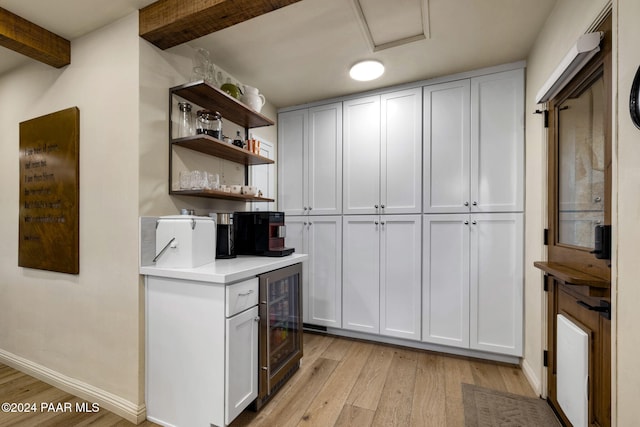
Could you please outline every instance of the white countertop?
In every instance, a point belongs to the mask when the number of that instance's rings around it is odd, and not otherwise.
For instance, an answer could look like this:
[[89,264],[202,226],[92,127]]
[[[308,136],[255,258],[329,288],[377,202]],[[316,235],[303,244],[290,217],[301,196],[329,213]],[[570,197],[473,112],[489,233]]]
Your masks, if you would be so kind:
[[153,266],[140,266],[140,274],[145,275],[188,280],[199,281],[222,284],[229,284],[271,271],[302,262],[308,259],[308,255],[296,253],[283,257],[239,256],[232,259],[219,259],[214,262],[195,268],[160,268]]

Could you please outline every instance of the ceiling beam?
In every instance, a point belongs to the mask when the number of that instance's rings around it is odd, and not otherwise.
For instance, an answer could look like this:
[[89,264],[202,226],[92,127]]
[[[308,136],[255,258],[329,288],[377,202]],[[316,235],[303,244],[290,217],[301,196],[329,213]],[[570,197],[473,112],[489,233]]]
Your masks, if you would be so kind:
[[301,0],[206,0],[192,1],[170,0],[159,0],[139,10],[139,35],[159,48],[163,50],[201,37],[297,2]]
[[0,46],[7,48],[39,61],[57,68],[60,68],[70,64],[71,53],[69,41],[53,33],[0,7]]

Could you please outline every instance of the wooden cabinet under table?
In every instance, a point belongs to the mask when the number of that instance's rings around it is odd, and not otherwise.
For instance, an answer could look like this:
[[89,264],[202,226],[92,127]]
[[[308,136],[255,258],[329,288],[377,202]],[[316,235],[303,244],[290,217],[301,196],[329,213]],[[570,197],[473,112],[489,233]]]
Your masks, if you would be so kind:
[[[608,281],[572,269],[558,263],[546,262],[538,262],[534,264],[545,272],[545,289],[547,290],[548,314],[547,324],[548,332],[547,354],[548,398],[566,425],[575,424],[576,419],[586,421],[583,425],[602,427],[611,426],[611,331],[610,308],[610,289]],[[563,354],[563,347],[568,348],[566,344],[567,338],[562,335],[563,324],[568,324],[572,326],[578,335],[582,335],[586,344],[580,351],[572,348],[570,354]],[[573,371],[583,362],[586,369],[580,375],[565,371]],[[575,390],[569,396],[567,390]]]

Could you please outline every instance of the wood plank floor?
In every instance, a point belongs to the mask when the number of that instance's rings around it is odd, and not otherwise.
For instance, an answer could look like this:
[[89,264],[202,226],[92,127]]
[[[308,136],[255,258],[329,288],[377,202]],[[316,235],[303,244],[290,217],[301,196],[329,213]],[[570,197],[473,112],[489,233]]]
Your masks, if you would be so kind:
[[[469,383],[502,391],[536,397],[519,368],[507,365],[470,359],[311,333],[304,333],[304,358],[300,369],[268,404],[259,412],[245,411],[232,423],[231,427],[254,426],[355,426],[359,427],[374,426],[464,426],[461,383]],[[12,413],[0,412],[0,427],[69,426],[125,427],[134,425],[103,408],[95,413],[41,411],[40,404],[44,402],[63,405],[68,402],[73,407],[82,400],[0,363],[0,403],[36,402],[38,409],[35,413]],[[141,426],[157,426],[146,420]]]
[[277,426],[351,426],[356,427],[379,426],[389,427],[426,426],[464,427],[464,412],[462,400],[462,382],[530,397],[536,396],[520,369],[514,366],[417,350],[309,333],[304,334],[304,357],[300,369],[268,404],[258,413],[245,411],[232,423],[231,427],[254,426],[272,427]]

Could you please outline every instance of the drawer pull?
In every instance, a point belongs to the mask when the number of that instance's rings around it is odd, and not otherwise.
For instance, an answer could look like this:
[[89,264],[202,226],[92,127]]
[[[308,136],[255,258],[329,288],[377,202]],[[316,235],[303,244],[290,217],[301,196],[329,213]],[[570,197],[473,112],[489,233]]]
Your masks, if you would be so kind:
[[250,290],[244,293],[239,293],[238,296],[247,296],[253,293],[254,291],[255,290]]

